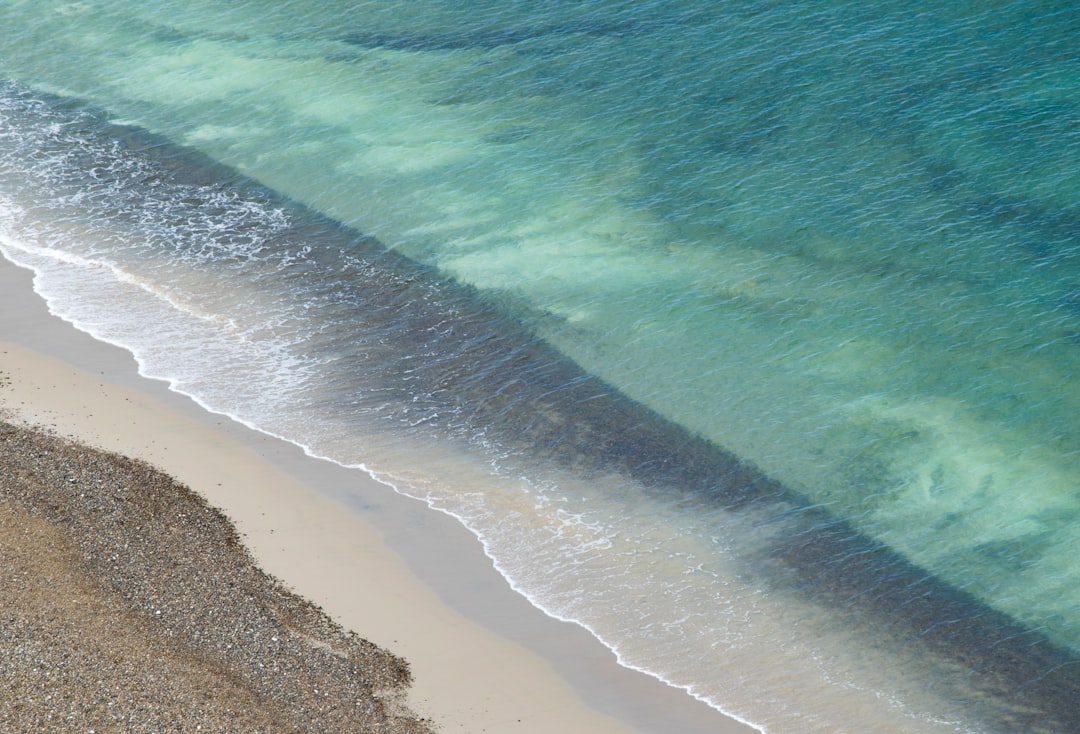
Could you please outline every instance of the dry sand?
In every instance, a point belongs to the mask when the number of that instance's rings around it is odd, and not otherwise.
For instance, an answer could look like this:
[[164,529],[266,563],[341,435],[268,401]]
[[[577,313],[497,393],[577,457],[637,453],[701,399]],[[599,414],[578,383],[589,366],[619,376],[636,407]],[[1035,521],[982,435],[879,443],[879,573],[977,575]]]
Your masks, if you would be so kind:
[[[550,620],[507,588],[471,537],[455,523],[361,474],[302,456],[297,448],[212,415],[158,383],[138,377],[130,354],[97,342],[49,315],[29,287],[29,274],[0,259],[0,370],[9,381],[0,390],[5,415],[103,449],[149,462],[194,491],[192,508],[203,499],[230,519],[261,570],[219,560],[207,562],[231,570],[218,576],[225,587],[199,592],[216,600],[200,608],[199,593],[183,594],[186,565],[200,545],[219,549],[230,545],[220,528],[215,543],[200,542],[197,527],[177,533],[196,540],[184,557],[155,558],[146,569],[181,563],[170,573],[142,573],[142,578],[173,583],[152,592],[156,608],[137,584],[113,583],[108,566],[88,562],[87,528],[70,517],[96,517],[92,511],[74,512],[96,488],[101,462],[125,460],[95,458],[64,496],[66,477],[31,443],[52,440],[9,430],[10,441],[28,441],[18,454],[27,472],[52,473],[59,510],[31,509],[15,482],[5,482],[3,490],[21,499],[2,503],[0,540],[14,565],[26,572],[16,584],[61,635],[68,665],[93,645],[118,635],[118,630],[146,628],[151,637],[124,643],[130,682],[179,675],[140,666],[149,640],[162,666],[184,660],[196,691],[217,690],[220,674],[238,688],[222,702],[238,724],[261,714],[256,706],[228,701],[296,702],[290,715],[270,707],[266,712],[285,731],[289,715],[322,731],[366,729],[331,723],[310,699],[320,675],[336,682],[334,711],[360,707],[380,731],[421,730],[428,725],[400,712],[400,701],[440,732],[687,732],[755,732],[655,680],[617,666],[610,653],[580,628]],[[191,640],[221,634],[204,616],[213,607],[228,620],[229,586],[243,575],[264,594],[249,618],[259,623],[259,646],[275,635],[269,622],[286,618],[284,635],[293,643],[294,691],[281,681],[259,681],[258,665],[286,665],[273,648],[254,646],[238,669],[222,667],[238,654],[213,655],[192,663]],[[66,690],[52,713],[89,719],[92,712],[68,705],[75,694]],[[180,610],[190,626],[161,626],[161,604]],[[328,620],[272,583],[263,571],[327,612]],[[17,703],[0,694],[0,729],[10,729],[3,717],[17,715]],[[34,578],[65,578],[71,593],[47,596],[53,587]],[[33,656],[4,663],[26,681]],[[145,538],[148,554],[168,532],[164,525]],[[356,707],[359,690],[383,694]],[[124,529],[118,525],[104,542],[120,543]],[[123,702],[96,696],[97,705],[112,709]],[[33,629],[26,627],[22,650],[33,648]],[[356,638],[350,630],[392,652],[386,653]],[[403,692],[406,666],[412,673],[412,687]],[[86,450],[68,446],[64,451],[88,458]],[[204,697],[198,704],[209,711],[217,704]],[[53,560],[41,566],[45,547]],[[87,681],[73,677],[76,690]]]

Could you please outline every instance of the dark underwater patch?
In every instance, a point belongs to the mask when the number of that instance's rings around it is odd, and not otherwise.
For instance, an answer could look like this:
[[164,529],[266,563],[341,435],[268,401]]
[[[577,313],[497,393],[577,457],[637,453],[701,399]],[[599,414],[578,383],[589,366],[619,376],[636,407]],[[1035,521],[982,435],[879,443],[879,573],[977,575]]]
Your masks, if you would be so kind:
[[590,19],[567,23],[545,24],[512,28],[487,29],[479,28],[473,31],[407,34],[358,31],[344,35],[343,42],[362,47],[409,51],[435,51],[469,49],[489,49],[547,39],[558,39],[572,36],[605,37],[635,37],[673,26],[703,23],[703,18],[697,13],[676,13],[663,18],[646,20],[633,18],[604,20]]

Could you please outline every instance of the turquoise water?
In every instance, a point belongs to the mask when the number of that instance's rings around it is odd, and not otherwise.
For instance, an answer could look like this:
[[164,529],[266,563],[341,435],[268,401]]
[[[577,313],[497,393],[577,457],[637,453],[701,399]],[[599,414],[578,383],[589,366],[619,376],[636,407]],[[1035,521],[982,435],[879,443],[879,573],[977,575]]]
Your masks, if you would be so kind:
[[[361,466],[458,517],[476,533],[508,581],[549,613],[585,624],[625,661],[771,731],[1065,731],[1076,718],[1072,660],[1080,649],[1077,363],[1080,328],[1080,89],[1079,14],[1066,3],[535,3],[67,3],[5,2],[0,72],[7,80],[0,106],[0,248],[39,273],[38,288],[57,313],[133,351],[144,369],[213,408],[344,464]],[[766,505],[732,501],[731,471],[679,472],[650,459],[654,450],[678,462],[745,462]],[[1022,649],[1051,650],[1007,682],[977,682],[1013,664],[980,657],[1022,628],[1039,637]],[[897,585],[923,600],[921,578],[932,579],[938,622],[887,590]],[[937,633],[956,620],[951,593],[969,616],[1006,632]],[[1056,681],[1039,700],[1009,698],[1033,679]],[[790,550],[788,521],[815,544]],[[868,567],[855,560],[884,547],[890,559]],[[828,546],[834,528],[858,546]]]

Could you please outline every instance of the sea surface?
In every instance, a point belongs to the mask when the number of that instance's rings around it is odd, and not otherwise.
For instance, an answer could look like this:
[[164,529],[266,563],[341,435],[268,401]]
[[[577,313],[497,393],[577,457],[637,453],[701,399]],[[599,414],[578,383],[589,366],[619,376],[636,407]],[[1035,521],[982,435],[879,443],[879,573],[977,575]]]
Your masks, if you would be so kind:
[[769,732],[1080,732],[1080,9],[1070,2],[567,0],[257,0],[3,0],[0,20],[0,254],[36,272],[35,287],[59,316],[134,353],[142,372],[237,420],[375,477],[456,517],[475,534],[507,582],[547,613],[585,626],[626,664]]

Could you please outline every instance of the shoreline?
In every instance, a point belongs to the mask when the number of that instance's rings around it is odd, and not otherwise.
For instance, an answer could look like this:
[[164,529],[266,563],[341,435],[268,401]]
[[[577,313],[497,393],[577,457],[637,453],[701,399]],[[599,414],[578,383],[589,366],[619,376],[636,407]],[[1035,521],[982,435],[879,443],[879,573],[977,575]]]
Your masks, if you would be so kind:
[[[0,392],[4,407],[25,422],[41,425],[89,445],[145,460],[188,486],[230,518],[260,567],[294,592],[322,607],[336,622],[408,661],[414,677],[406,704],[420,716],[433,719],[438,731],[592,732],[718,732],[734,734],[757,731],[662,683],[616,664],[613,654],[582,628],[549,618],[508,587],[472,536],[454,520],[397,493],[360,472],[308,457],[299,448],[210,413],[160,382],[140,377],[130,353],[98,341],[48,313],[42,299],[32,290],[30,273],[0,258],[0,369],[13,383]],[[372,604],[371,588],[378,588],[378,603]]]

